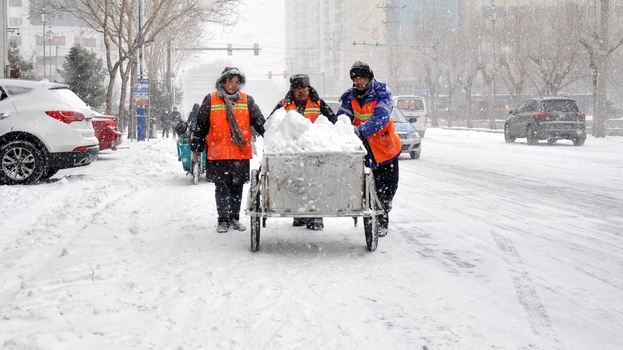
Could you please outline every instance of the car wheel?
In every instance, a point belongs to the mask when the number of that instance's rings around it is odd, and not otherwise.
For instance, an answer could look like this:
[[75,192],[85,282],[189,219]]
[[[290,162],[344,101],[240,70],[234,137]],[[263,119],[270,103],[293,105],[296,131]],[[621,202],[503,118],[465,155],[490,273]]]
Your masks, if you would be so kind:
[[515,141],[516,137],[512,136],[510,133],[510,126],[507,124],[505,124],[504,127],[504,132],[505,142],[509,143],[513,143]]
[[534,145],[538,144],[538,139],[536,134],[536,130],[531,126],[530,125],[527,129],[526,133],[527,143],[529,145]]
[[410,154],[411,159],[419,159],[420,157],[421,152],[417,151],[412,151],[408,154]]
[[584,136],[580,136],[575,138],[572,140],[574,145],[577,146],[582,146],[585,142],[586,138],[585,134]]
[[4,184],[26,184],[35,182],[39,180],[45,171],[44,156],[43,151],[29,141],[13,141],[0,148],[0,178]]

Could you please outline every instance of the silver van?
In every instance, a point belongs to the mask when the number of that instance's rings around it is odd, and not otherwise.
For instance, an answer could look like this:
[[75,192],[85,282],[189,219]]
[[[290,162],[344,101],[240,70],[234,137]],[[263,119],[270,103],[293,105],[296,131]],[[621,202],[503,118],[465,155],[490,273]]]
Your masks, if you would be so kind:
[[421,137],[423,138],[426,130],[427,114],[427,106],[425,98],[421,96],[411,95],[398,95],[393,97],[393,104],[394,108],[398,108],[407,118],[411,124],[415,127]]

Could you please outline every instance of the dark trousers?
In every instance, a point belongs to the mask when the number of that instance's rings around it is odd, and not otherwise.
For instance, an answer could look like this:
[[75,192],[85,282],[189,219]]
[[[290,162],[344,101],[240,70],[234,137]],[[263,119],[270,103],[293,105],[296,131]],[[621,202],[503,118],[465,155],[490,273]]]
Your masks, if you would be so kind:
[[398,156],[395,159],[372,170],[375,182],[375,187],[377,196],[381,202],[385,211],[385,214],[378,218],[382,224],[386,229],[389,221],[388,214],[392,207],[393,198],[398,188],[399,176]]
[[219,222],[226,221],[233,219],[239,220],[239,216],[241,205],[241,200],[243,192],[243,185],[227,185],[220,183],[215,183],[215,196]]

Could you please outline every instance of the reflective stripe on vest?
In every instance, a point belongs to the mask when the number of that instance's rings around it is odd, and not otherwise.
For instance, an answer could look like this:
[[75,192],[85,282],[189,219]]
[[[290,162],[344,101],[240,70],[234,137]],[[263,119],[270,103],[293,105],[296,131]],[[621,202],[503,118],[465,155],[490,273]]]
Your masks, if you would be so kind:
[[[310,119],[313,124],[321,113],[320,110],[320,106],[319,102],[314,102],[308,97],[303,115],[306,118]],[[296,102],[292,101],[283,108],[287,111],[297,110]]]
[[[366,138],[371,150],[375,162],[379,165],[394,158],[400,154],[402,145],[399,137],[395,130],[394,123],[390,116],[388,123],[380,130]],[[377,101],[370,101],[361,106],[355,97],[351,101],[354,115],[353,122],[356,127],[368,121],[374,114],[374,110],[377,104]]]
[[234,108],[234,116],[241,131],[243,140],[242,145],[237,145],[231,140],[230,129],[225,102],[218,92],[212,92],[210,95],[211,106],[210,111],[210,128],[206,140],[207,155],[209,160],[239,160],[252,158],[252,151],[251,144],[252,136],[250,122],[250,115],[248,107],[248,100],[247,95],[241,92],[239,99],[235,101]]

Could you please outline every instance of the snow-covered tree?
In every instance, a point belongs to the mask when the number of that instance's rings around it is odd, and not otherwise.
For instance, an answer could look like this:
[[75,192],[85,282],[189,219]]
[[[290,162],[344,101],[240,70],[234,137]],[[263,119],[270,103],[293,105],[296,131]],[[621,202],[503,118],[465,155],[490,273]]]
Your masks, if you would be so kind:
[[103,60],[85,48],[76,45],[72,47],[66,57],[63,66],[63,70],[60,72],[66,84],[68,84],[73,91],[89,105],[98,109],[104,103],[106,95],[103,83],[105,76],[105,71],[103,65]]

